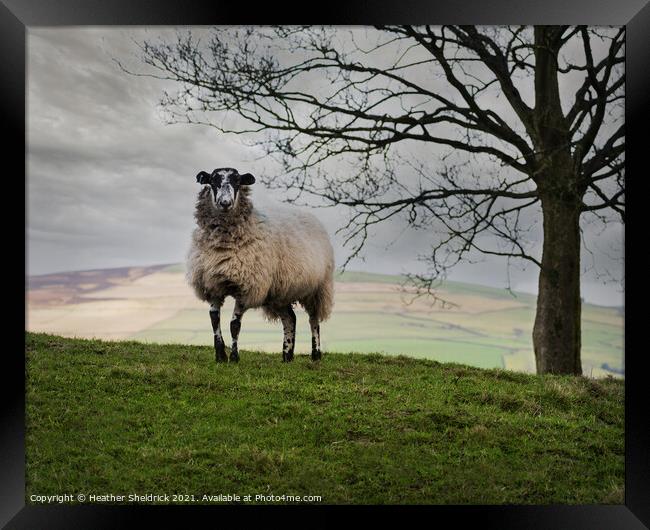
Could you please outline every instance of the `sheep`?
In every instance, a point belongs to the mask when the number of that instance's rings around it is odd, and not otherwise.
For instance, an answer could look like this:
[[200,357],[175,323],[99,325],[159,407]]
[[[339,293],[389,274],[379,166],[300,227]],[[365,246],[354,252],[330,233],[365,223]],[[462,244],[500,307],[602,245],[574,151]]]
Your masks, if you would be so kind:
[[215,358],[217,362],[228,362],[220,326],[220,311],[225,298],[231,296],[236,300],[230,327],[232,342],[230,362],[239,362],[238,339],[243,315],[246,310],[261,307],[268,320],[282,322],[284,334],[281,359],[286,363],[293,360],[295,343],[296,317],[292,306],[297,301],[308,313],[312,337],[311,359],[316,362],[322,358],[320,343],[320,323],[329,317],[333,306],[333,288],[334,254],[327,232],[317,218],[309,213],[286,207],[276,207],[263,210],[253,206],[250,196],[250,187],[256,180],[250,173],[240,174],[233,168],[218,168],[210,173],[200,171],[195,180],[204,187],[199,192],[194,215],[197,225],[192,234],[192,240],[187,259],[187,279],[199,299],[210,303],[209,313],[214,336]]

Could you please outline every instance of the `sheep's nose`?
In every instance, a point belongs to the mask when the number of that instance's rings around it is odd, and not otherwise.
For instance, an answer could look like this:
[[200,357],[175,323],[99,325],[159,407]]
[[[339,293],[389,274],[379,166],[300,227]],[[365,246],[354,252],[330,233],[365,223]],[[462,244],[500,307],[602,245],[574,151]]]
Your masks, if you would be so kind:
[[232,201],[230,200],[221,200],[220,199],[219,204],[222,208],[228,208],[232,205]]

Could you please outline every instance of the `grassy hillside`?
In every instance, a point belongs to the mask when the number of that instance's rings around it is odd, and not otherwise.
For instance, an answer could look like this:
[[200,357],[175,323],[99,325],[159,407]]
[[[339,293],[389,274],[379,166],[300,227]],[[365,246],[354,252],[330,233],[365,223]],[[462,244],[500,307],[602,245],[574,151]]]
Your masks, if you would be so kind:
[[[487,286],[445,281],[437,290],[438,295],[452,304],[444,307],[426,298],[415,299],[400,287],[404,277],[353,271],[336,274],[334,311],[331,318],[322,325],[322,344],[326,351],[405,355],[445,362],[455,362],[483,368],[503,368],[533,373],[535,369],[531,335],[535,314],[535,296]],[[60,273],[29,278],[27,330],[64,336],[121,340],[136,340],[149,343],[207,345],[213,340],[206,304],[197,299],[185,280],[182,264]],[[582,313],[582,351],[583,373],[595,377],[613,376],[624,377],[623,339],[624,322],[622,310],[585,304]],[[239,345],[245,349],[268,352],[277,350],[282,339],[281,325],[265,321],[260,309],[251,309],[244,316]],[[306,354],[312,345],[305,311],[298,309],[297,352]],[[224,320],[228,319],[234,303],[232,299],[227,299],[223,309]]]
[[[498,368],[534,372],[535,368],[531,337],[536,308],[536,296],[487,286],[450,281],[442,283],[437,291],[440,297],[457,305],[446,309],[423,298],[409,305],[410,295],[400,292],[398,286],[404,279],[400,276],[351,271],[336,274],[335,305],[331,319],[322,325],[322,341],[325,349],[340,352],[375,352],[393,355],[401,354],[444,362],[455,362],[483,368]],[[620,376],[624,373],[623,338],[623,319],[619,309],[584,304],[582,311],[582,349],[583,371],[586,375],[600,377],[609,375]],[[128,338],[146,342],[206,345],[213,341],[205,306],[192,305],[133,334]],[[266,323],[257,309],[245,314],[240,338],[242,347],[264,351],[274,351],[282,339],[279,325]],[[297,346],[300,352],[308,352],[311,342],[305,312],[298,310]],[[224,307],[224,314],[229,315],[234,303],[229,299]],[[182,264],[169,267],[168,272],[181,273]]]
[[243,351],[239,365],[215,365],[211,347],[75,340],[42,334],[26,333],[27,405],[27,496],[64,493],[105,494],[156,493],[202,495],[234,494],[319,495],[324,503],[464,503],[481,504],[622,503],[624,478],[623,384],[621,380],[528,375],[497,369],[486,370],[419,359],[368,354],[326,354],[320,364],[299,355],[293,364],[282,364],[279,355]]

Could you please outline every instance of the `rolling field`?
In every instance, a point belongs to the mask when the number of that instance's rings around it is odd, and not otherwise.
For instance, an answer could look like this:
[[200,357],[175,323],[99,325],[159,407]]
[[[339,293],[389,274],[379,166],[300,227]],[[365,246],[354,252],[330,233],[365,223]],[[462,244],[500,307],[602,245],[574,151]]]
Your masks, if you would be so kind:
[[[535,297],[527,294],[512,295],[507,290],[446,281],[438,295],[451,303],[451,307],[432,306],[427,299],[412,300],[411,295],[400,288],[401,277],[352,271],[337,275],[335,290],[335,307],[331,319],[322,325],[322,344],[325,352],[382,353],[460,363],[485,368],[503,368],[534,373],[531,335],[535,312]],[[208,345],[213,341],[206,305],[196,300],[185,281],[181,265],[130,268],[60,274],[30,278],[27,293],[27,329],[72,337],[93,337],[116,340],[131,339],[145,342]],[[621,310],[585,304],[583,308],[583,373],[595,377],[624,375],[623,345],[624,317]],[[281,324],[266,323],[259,310],[251,310],[244,315],[239,345],[243,349],[278,353],[282,340]],[[299,308],[296,352],[309,352],[310,338],[306,314]],[[234,302],[229,299],[224,306],[222,322],[227,325]]]
[[621,379],[522,374],[500,369],[484,369],[401,356],[331,353],[315,364],[306,355],[298,355],[293,363],[281,363],[279,356],[243,350],[240,364],[215,364],[211,346],[164,345],[114,341],[68,339],[51,335],[26,333],[26,503],[34,504],[29,495],[73,494],[75,504],[81,492],[92,505],[90,495],[179,494],[190,496],[184,502],[203,504],[216,503],[203,495],[249,494],[253,503],[273,501],[255,499],[258,494],[269,496],[299,496],[318,496],[308,502],[335,504],[622,504],[624,499],[624,383]]

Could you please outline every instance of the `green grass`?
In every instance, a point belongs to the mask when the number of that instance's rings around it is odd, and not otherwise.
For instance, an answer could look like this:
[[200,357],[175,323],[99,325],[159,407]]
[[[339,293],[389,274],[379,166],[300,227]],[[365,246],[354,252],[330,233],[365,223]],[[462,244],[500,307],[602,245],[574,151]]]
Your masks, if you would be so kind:
[[321,495],[323,503],[550,504],[622,503],[624,478],[623,381],[611,378],[596,380],[580,377],[538,376],[495,369],[487,370],[420,359],[369,354],[326,354],[319,364],[299,355],[293,364],[282,364],[280,356],[244,351],[238,365],[216,365],[211,347],[63,339],[52,335],[26,333],[26,399],[27,503],[30,494],[49,495],[64,493],[105,494],[156,493],[202,495],[234,494]]

